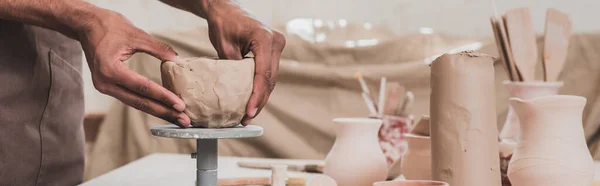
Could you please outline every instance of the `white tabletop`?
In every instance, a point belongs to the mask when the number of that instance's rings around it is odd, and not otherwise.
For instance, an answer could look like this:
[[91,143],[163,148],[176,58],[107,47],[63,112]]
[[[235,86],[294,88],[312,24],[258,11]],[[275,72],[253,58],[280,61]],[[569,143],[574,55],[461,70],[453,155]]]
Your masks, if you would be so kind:
[[[81,184],[81,186],[105,186],[109,185],[128,186],[137,186],[141,185],[148,186],[165,186],[163,185],[193,186],[196,178],[196,160],[192,159],[190,155],[182,154],[168,154],[158,153],[149,155],[112,171]],[[316,164],[324,162],[317,160],[297,160],[269,159],[230,157],[220,156],[218,162],[218,178],[224,178],[247,177],[270,177],[272,171],[268,170],[241,168],[236,165],[239,160],[244,160],[260,162],[262,161],[294,163],[311,163]],[[291,171],[287,174],[291,177],[301,177],[308,178],[318,174],[295,172]]]
[[[128,186],[139,186],[137,185],[152,186],[174,185],[183,186],[193,186],[195,181],[196,161],[188,155],[182,154],[170,154],[158,153],[149,155],[84,183],[80,186],[105,186],[109,185]],[[260,162],[262,161],[294,163],[305,163],[320,164],[324,161],[316,160],[268,159],[256,158],[250,158],[230,157],[220,156],[218,161],[219,165],[218,178],[249,177],[270,177],[271,173],[270,170],[252,169],[238,167],[236,163],[240,160]],[[295,172],[291,171],[287,174],[291,177],[300,177],[309,178],[318,174]],[[595,180],[600,181],[600,162],[595,162],[596,168]]]

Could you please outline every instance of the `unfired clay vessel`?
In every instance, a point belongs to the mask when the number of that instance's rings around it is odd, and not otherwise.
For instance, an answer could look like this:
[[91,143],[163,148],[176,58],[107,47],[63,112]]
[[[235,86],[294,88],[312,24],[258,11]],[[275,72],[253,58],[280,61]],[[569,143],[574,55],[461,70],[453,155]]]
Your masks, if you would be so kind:
[[[509,94],[511,98],[529,99],[543,96],[554,95],[558,94],[558,90],[563,86],[563,82],[520,82],[504,81],[503,83]],[[508,113],[503,127],[500,133],[500,138],[503,140],[510,140],[516,142],[519,130],[519,122],[518,118],[514,112],[513,108],[509,105]]]
[[594,175],[594,163],[587,147],[582,124],[582,114],[586,101],[585,97],[561,95],[553,95],[524,100],[511,97],[510,102],[520,120],[520,131],[518,143],[508,168],[508,176],[513,186],[592,186]]
[[324,174],[329,176],[335,180],[339,186],[344,186],[348,185],[357,186],[370,186],[375,182],[385,180],[388,172],[388,165],[385,157],[378,143],[378,139],[377,135],[382,123],[382,119],[360,118],[337,118],[332,121],[336,124],[336,139],[332,148],[325,159]]
[[411,134],[406,134],[405,137],[408,143],[408,149],[402,158],[401,172],[406,180],[432,180],[431,161],[431,141],[429,136],[422,136]]
[[455,54],[445,54],[431,63],[431,94],[430,111],[432,158],[432,174],[433,180],[443,181],[453,186],[501,186],[499,160],[498,137],[498,131],[496,123],[494,73],[493,58],[487,55],[470,52],[463,52]]
[[403,181],[397,180],[399,181],[389,181],[377,182],[372,185],[375,186],[449,186],[449,184],[444,182],[435,181],[423,180],[407,180]]
[[192,125],[196,127],[221,128],[237,126],[240,122],[245,113],[247,103],[252,92],[254,71],[254,62],[252,58],[247,58],[243,60],[218,60],[206,58],[187,58],[180,61],[172,61],[164,62],[161,66],[161,75],[163,86],[178,95],[186,103],[186,108],[185,113],[190,117]]

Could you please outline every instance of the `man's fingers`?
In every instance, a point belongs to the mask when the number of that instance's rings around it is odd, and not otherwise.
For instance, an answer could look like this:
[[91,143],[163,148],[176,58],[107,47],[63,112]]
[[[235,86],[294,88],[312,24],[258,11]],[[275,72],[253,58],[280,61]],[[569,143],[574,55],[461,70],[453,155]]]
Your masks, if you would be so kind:
[[159,102],[164,105],[177,110],[178,111],[185,111],[185,104],[181,98],[180,98],[172,92],[145,77],[134,72],[125,67],[126,68],[119,68],[119,72],[116,73],[117,80],[115,82],[132,91],[138,94],[155,100]]
[[250,118],[254,118],[257,114],[268,90],[269,85],[269,81],[272,75],[272,65],[271,61],[272,49],[272,36],[270,32],[264,30],[260,32],[255,34],[250,42],[250,49],[255,57],[255,72],[253,84],[253,89],[252,94],[248,102],[247,107],[247,116]]
[[243,59],[242,52],[241,52],[239,47],[226,43],[221,43],[221,49],[220,49],[217,51],[219,58],[224,59],[237,60],[241,60]]
[[273,34],[273,39],[271,59],[271,75],[268,81],[266,90],[267,90],[256,114],[256,115],[260,114],[260,113],[267,103],[269,99],[271,94],[275,88],[277,78],[278,74],[280,58],[281,54],[286,42],[284,36],[278,32],[274,31]]
[[173,123],[182,127],[189,127],[190,123],[190,119],[185,113],[177,111],[158,102],[154,100],[140,95],[125,88],[115,85],[109,85],[105,89],[106,93],[118,99],[124,103],[144,112],[148,113],[152,115]]
[[175,61],[178,59],[177,54],[171,46],[158,40],[146,33],[142,31],[141,30],[138,34],[144,35],[143,36],[136,42],[138,43],[135,49],[136,50],[146,53],[155,57],[161,60],[162,61]]

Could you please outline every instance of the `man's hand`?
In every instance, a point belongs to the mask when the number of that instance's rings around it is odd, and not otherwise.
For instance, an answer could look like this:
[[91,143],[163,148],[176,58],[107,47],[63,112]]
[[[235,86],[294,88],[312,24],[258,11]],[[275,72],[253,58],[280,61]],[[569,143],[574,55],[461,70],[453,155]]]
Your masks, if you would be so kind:
[[[78,38],[81,43],[87,59],[92,76],[94,86],[102,93],[110,95],[135,108],[166,120],[182,127],[186,127],[190,125],[190,118],[184,113],[185,105],[183,101],[177,96],[163,87],[136,73],[128,68],[123,62],[130,58],[134,54],[138,52],[143,52],[151,55],[163,61],[171,60],[177,60],[177,55],[170,46],[155,39],[143,31],[135,27],[124,17],[118,13],[106,10],[103,10],[97,13],[100,19],[93,19],[82,31],[78,32]],[[150,65],[161,65],[159,64],[147,64]]]
[[243,125],[247,125],[253,118],[257,116],[268,100],[271,93],[275,86],[277,76],[280,57],[282,51],[285,45],[286,41],[282,34],[269,28],[254,18],[247,12],[242,9],[239,4],[232,0],[161,0],[161,1],[174,7],[188,11],[206,19],[209,26],[209,33],[210,41],[217,51],[220,58],[240,60],[251,51],[255,58],[255,67],[254,86],[252,94],[247,105],[246,112],[247,113],[242,122]]
[[247,54],[251,51],[255,58],[255,71],[253,91],[246,108],[246,115],[242,121],[242,125],[247,125],[251,120],[258,115],[267,102],[271,93],[275,87],[281,53],[285,45],[286,41],[282,34],[269,28],[255,19],[248,13],[239,7],[239,5],[232,1],[213,1],[207,12],[207,19],[209,27],[209,33],[210,41],[217,51],[220,58],[241,60]]
[[[112,96],[133,107],[148,113],[184,127],[190,125],[190,118],[184,113],[185,105],[182,100],[170,91],[129,69],[123,62],[131,57],[134,53],[145,52],[163,61],[177,59],[177,54],[167,45],[158,41],[134,26],[120,14],[97,7],[85,1],[43,0],[28,1],[10,0],[0,1],[0,19],[11,20],[39,26],[57,31],[69,37],[80,41],[86,56],[91,72],[94,86],[101,92]],[[161,65],[159,64],[147,64],[151,65]]]

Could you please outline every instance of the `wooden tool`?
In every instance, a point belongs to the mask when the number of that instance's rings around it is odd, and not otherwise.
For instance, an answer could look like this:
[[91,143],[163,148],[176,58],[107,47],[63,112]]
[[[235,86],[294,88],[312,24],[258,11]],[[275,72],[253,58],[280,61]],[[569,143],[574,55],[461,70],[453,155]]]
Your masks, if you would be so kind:
[[530,12],[528,8],[510,9],[503,17],[508,35],[508,39],[510,46],[510,50],[518,71],[521,76],[523,81],[531,81],[535,80],[535,68],[537,61],[537,52],[536,37],[533,30]]
[[402,104],[404,97],[405,91],[404,87],[397,82],[389,82],[385,84],[386,88],[386,94],[385,92],[386,97],[384,111],[384,115],[394,115],[396,114],[398,109],[399,109],[400,104]]
[[383,117],[384,111],[384,107],[388,104],[385,104],[386,90],[386,81],[387,81],[385,77],[382,77],[381,80],[380,85],[379,98],[378,96],[379,101],[377,105],[378,106],[377,111],[379,117]]
[[[245,178],[222,178],[218,179],[218,185],[221,186],[235,186],[256,185],[271,185],[271,178],[269,177],[249,177]],[[303,178],[293,177],[289,177],[286,182],[286,186],[305,186],[307,181]]]
[[566,14],[559,11],[555,9],[548,9],[546,16],[544,45],[543,48],[543,61],[544,77],[544,81],[556,81],[561,72],[563,67],[566,60],[568,49],[570,36],[572,32],[572,24],[569,18]]
[[399,113],[396,115],[407,116],[408,114],[408,112],[414,101],[414,95],[411,91],[407,91],[405,97],[403,98],[405,98],[401,108],[399,109]]
[[[291,171],[305,172],[314,173],[323,173],[323,169],[324,167],[323,165],[311,164],[284,164],[288,166],[288,170]],[[240,167],[248,168],[263,169],[271,169],[271,165],[274,164],[280,164],[282,163],[268,162],[256,162],[242,161],[238,161],[237,164]]]
[[514,74],[516,70],[515,65],[511,63],[512,59],[511,60],[511,55],[509,55],[510,50],[508,45],[509,45],[507,40],[503,22],[502,19],[498,19],[497,17],[490,17],[490,21],[495,38],[497,48],[499,57],[502,64],[510,80],[510,81],[514,81],[518,80],[517,74]]

